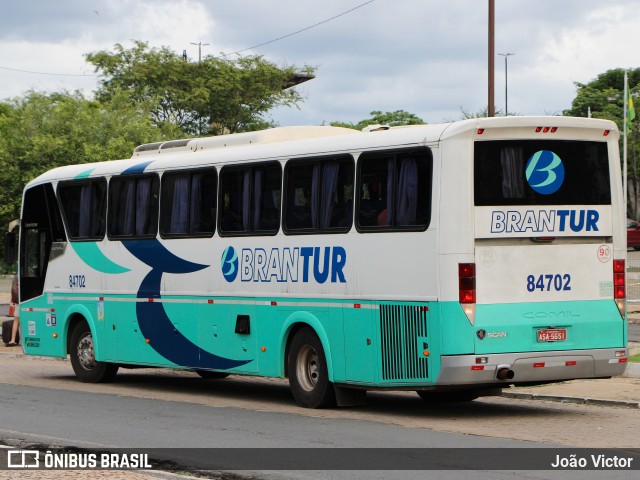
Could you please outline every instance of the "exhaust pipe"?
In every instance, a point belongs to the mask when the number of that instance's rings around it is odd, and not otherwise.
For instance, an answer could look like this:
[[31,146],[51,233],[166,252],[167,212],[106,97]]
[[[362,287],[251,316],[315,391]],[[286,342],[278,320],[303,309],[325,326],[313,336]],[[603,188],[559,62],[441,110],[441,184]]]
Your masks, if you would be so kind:
[[498,380],[510,380],[514,378],[515,374],[513,370],[512,370],[508,367],[499,367],[496,376]]

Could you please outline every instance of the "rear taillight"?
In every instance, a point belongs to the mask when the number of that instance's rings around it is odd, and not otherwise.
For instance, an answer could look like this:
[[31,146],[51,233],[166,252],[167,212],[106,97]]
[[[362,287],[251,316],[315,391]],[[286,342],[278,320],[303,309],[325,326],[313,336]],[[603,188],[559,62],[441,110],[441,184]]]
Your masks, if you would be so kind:
[[626,275],[625,260],[613,260],[613,281],[614,297],[621,315],[624,318],[626,311]]
[[465,314],[472,325],[474,324],[476,296],[476,272],[475,263],[462,263],[458,265],[459,291],[459,301]]
[[614,298],[616,299],[625,298],[626,296],[625,264],[625,260],[614,260],[613,264],[614,274]]

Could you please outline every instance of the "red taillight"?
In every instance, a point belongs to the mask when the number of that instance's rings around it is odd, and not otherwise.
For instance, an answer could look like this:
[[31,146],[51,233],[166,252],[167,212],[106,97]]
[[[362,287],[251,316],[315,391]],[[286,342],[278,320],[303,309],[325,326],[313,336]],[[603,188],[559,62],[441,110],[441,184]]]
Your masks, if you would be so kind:
[[484,129],[483,128],[479,128],[478,130],[477,128],[477,134],[480,135],[484,133]]
[[613,263],[614,289],[614,299],[622,299],[626,298],[625,260],[614,260]]
[[475,263],[461,263],[458,268],[459,278],[459,302],[463,304],[476,303],[476,294],[475,273],[476,275]]
[[604,130],[603,136],[608,136],[610,132],[610,130]]

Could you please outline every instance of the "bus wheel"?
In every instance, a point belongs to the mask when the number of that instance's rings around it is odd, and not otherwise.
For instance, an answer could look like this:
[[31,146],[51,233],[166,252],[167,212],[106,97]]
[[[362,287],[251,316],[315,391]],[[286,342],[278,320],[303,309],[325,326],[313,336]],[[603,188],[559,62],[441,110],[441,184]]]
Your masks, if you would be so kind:
[[79,323],[72,331],[70,343],[70,358],[73,369],[78,379],[85,383],[94,383],[107,382],[113,380],[118,370],[118,366],[110,363],[96,361],[95,356],[94,343],[91,331],[86,323]]
[[219,372],[204,370],[195,370],[195,371],[201,378],[206,379],[222,379],[226,378],[231,374],[224,372]]
[[426,402],[431,403],[445,403],[468,402],[476,399],[480,396],[475,391],[471,390],[463,390],[459,391],[447,391],[443,392],[433,391],[419,391],[415,392]]
[[328,371],[324,351],[320,340],[311,328],[303,328],[296,333],[291,344],[288,359],[288,371],[290,387],[295,400],[301,406],[307,408],[321,408],[335,405],[335,393],[332,382],[329,381]]

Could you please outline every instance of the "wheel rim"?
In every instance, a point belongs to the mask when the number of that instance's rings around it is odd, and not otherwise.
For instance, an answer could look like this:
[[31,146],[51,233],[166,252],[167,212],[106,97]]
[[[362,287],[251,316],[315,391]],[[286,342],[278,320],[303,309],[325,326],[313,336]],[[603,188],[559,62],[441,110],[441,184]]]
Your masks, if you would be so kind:
[[79,340],[77,347],[77,356],[81,366],[86,370],[92,370],[96,365],[94,350],[94,345],[92,337],[90,333],[88,333]]
[[296,376],[300,385],[305,391],[309,392],[314,390],[319,380],[320,375],[318,355],[314,348],[309,345],[304,345],[300,350],[297,357],[296,368]]

